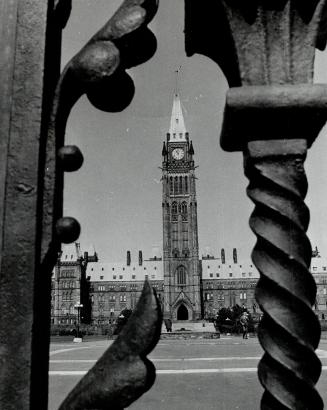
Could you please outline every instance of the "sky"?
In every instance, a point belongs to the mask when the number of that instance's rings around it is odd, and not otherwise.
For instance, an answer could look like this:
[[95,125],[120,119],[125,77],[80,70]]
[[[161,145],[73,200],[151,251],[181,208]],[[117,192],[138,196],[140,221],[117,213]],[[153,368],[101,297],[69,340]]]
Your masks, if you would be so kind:
[[[248,225],[248,219],[254,207],[245,192],[248,182],[243,173],[242,153],[226,153],[220,148],[219,141],[227,84],[219,67],[212,60],[200,55],[186,57],[184,49],[184,0],[161,0],[158,13],[149,26],[157,37],[158,48],[154,57],[145,63],[128,71],[134,82],[136,90],[134,100],[123,112],[111,114],[99,111],[84,97],[75,105],[69,119],[66,132],[66,144],[76,144],[84,154],[84,164],[79,171],[65,175],[64,216],[74,216],[81,223],[82,231],[79,241],[83,249],[93,245],[102,261],[116,262],[125,260],[127,250],[131,250],[132,257],[136,262],[138,250],[142,250],[145,258],[152,256],[153,247],[162,248],[161,179],[162,143],[169,128],[175,82],[175,70],[181,65],[179,88],[186,126],[192,140],[195,152],[197,186],[199,241],[200,255],[209,252],[219,257],[221,248],[225,248],[227,258],[232,258],[232,248],[238,248],[239,258],[248,258],[255,243],[255,237]],[[327,152],[327,136],[325,128],[309,151],[305,167],[309,183],[309,190],[306,202],[311,212],[311,220],[308,234],[313,246],[318,246],[322,256],[327,256],[327,211],[327,164],[325,159]],[[121,4],[119,0],[73,0],[73,11],[63,34],[62,67],[66,64],[103,25]],[[316,52],[315,82],[327,83],[327,53]]]

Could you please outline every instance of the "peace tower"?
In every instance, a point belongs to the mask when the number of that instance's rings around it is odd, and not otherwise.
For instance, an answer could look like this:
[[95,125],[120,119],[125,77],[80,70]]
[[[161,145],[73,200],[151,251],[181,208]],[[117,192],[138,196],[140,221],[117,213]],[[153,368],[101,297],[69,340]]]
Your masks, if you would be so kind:
[[163,224],[163,259],[164,281],[164,317],[174,320],[196,320],[201,318],[201,272],[199,258],[196,187],[196,183],[193,146],[186,129],[179,95],[175,92],[169,131],[166,140],[163,144],[162,154],[163,158],[162,167],[162,183],[163,187],[162,196]]

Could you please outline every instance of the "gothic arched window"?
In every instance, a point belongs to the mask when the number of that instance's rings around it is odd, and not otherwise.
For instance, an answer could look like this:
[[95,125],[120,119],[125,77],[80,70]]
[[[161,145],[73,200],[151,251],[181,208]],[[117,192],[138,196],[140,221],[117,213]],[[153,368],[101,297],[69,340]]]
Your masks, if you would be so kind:
[[180,203],[179,202],[178,209],[179,213],[183,212],[182,211],[182,208]]
[[188,178],[189,177],[185,176],[185,193],[188,193]]
[[179,178],[179,191],[181,195],[183,192],[183,178],[181,175]]
[[180,285],[185,285],[186,283],[186,271],[184,266],[179,266],[177,270],[177,284]]
[[175,176],[174,181],[174,193],[177,194],[178,194],[178,178],[179,177]]
[[187,203],[184,201],[182,204],[181,210],[182,214],[186,214],[187,212]]
[[173,194],[173,177],[170,177],[170,193]]
[[[171,208],[171,220],[174,222],[176,222],[178,218],[178,209],[177,202],[173,202]],[[176,238],[175,238],[177,241],[177,234],[176,232]],[[173,239],[174,241],[174,238]]]

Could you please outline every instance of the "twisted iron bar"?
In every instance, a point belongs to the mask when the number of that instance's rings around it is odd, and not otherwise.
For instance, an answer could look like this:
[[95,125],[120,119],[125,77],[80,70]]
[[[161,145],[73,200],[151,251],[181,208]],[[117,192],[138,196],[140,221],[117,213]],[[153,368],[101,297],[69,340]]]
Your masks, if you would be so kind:
[[260,407],[266,410],[278,409],[318,410],[323,408],[323,402],[314,386],[321,374],[321,364],[314,351],[318,346],[320,335],[320,327],[319,322],[311,307],[315,302],[316,288],[314,280],[309,271],[311,256],[311,246],[306,234],[309,221],[309,211],[304,202],[307,191],[307,181],[303,165],[306,156],[307,144],[306,140],[293,140],[289,142],[275,140],[249,142],[245,154],[245,173],[250,182],[246,192],[255,205],[255,209],[250,218],[250,227],[258,238],[252,254],[253,261],[261,275],[256,288],[256,298],[264,314],[258,330],[260,342],[265,351],[258,368],[259,379],[265,390]]

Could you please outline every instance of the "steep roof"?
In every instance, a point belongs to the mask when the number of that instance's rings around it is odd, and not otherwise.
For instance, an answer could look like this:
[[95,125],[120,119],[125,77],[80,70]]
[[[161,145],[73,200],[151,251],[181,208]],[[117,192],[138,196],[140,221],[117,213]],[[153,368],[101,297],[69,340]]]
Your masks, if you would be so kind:
[[181,102],[179,96],[176,92],[174,95],[172,111],[170,123],[169,133],[170,135],[170,142],[177,142],[186,141],[186,129],[184,119]]

